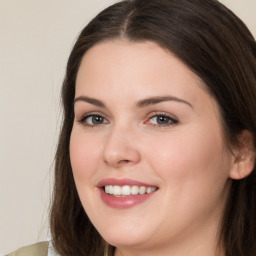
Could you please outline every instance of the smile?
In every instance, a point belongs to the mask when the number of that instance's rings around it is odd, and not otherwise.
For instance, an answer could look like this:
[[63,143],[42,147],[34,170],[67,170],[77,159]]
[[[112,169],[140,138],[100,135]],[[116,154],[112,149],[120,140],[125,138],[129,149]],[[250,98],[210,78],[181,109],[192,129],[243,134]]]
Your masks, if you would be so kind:
[[100,181],[97,185],[101,200],[109,207],[119,209],[125,209],[133,207],[142,203],[149,200],[159,189],[157,186],[144,183],[139,181],[128,179],[120,179],[122,180],[111,178],[107,178],[109,179],[104,179]]
[[118,197],[121,197],[135,195],[141,195],[148,194],[153,192],[158,188],[156,187],[150,187],[133,185],[133,186],[126,185],[122,186],[114,185],[106,185],[104,188],[105,193]]

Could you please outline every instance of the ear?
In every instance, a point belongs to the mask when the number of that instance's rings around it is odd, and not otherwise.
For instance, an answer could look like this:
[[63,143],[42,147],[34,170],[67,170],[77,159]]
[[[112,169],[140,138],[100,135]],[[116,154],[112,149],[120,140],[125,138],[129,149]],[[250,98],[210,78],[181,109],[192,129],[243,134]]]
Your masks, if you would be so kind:
[[237,180],[242,179],[248,176],[253,171],[255,164],[255,149],[253,143],[253,137],[251,133],[247,130],[245,130],[241,132],[241,133],[238,137],[239,143],[238,147],[235,148],[233,152],[234,156],[232,163],[231,170],[230,168],[229,178]]

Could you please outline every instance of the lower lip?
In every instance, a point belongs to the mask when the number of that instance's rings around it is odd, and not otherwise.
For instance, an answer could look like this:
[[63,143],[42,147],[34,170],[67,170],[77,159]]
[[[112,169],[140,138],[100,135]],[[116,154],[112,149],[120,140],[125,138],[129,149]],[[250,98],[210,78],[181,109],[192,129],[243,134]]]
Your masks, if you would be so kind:
[[105,204],[113,208],[122,209],[130,208],[134,206],[142,203],[149,199],[155,192],[150,193],[141,195],[136,195],[121,197],[116,197],[112,195],[105,193],[103,189],[99,189],[101,198]]

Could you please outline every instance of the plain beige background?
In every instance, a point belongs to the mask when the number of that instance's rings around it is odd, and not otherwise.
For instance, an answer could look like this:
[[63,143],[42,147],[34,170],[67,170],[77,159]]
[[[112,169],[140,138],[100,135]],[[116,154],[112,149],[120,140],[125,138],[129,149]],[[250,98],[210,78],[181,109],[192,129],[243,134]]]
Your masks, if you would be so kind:
[[[81,1],[75,0],[0,0],[0,117],[1,121],[0,130],[0,169],[1,173],[0,186],[0,256],[24,245],[47,239],[49,235],[48,224],[48,216],[54,157],[61,116],[59,96],[60,89],[68,56],[75,39],[80,31],[89,20],[103,8],[116,1],[112,0],[85,0]],[[231,8],[248,26],[255,36],[256,32],[256,22],[254,17],[256,8],[256,0],[223,0],[222,2]]]

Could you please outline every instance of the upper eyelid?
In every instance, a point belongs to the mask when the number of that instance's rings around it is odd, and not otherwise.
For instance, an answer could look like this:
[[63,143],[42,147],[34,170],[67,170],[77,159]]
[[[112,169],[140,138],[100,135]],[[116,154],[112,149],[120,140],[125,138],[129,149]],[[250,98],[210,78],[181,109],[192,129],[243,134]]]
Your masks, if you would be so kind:
[[107,119],[105,117],[99,114],[95,113],[91,113],[87,114],[82,115],[81,119],[82,118],[83,119],[94,116],[99,116],[105,119]]
[[76,119],[80,119],[94,115],[103,117],[103,118],[108,120],[109,118],[107,114],[106,116],[106,114],[99,111],[89,111],[87,112],[81,112],[84,114],[76,113],[75,111],[75,117]]
[[177,117],[174,115],[164,111],[156,111],[149,113],[147,117],[148,119],[153,117],[156,116],[165,116],[178,121],[178,117]]

